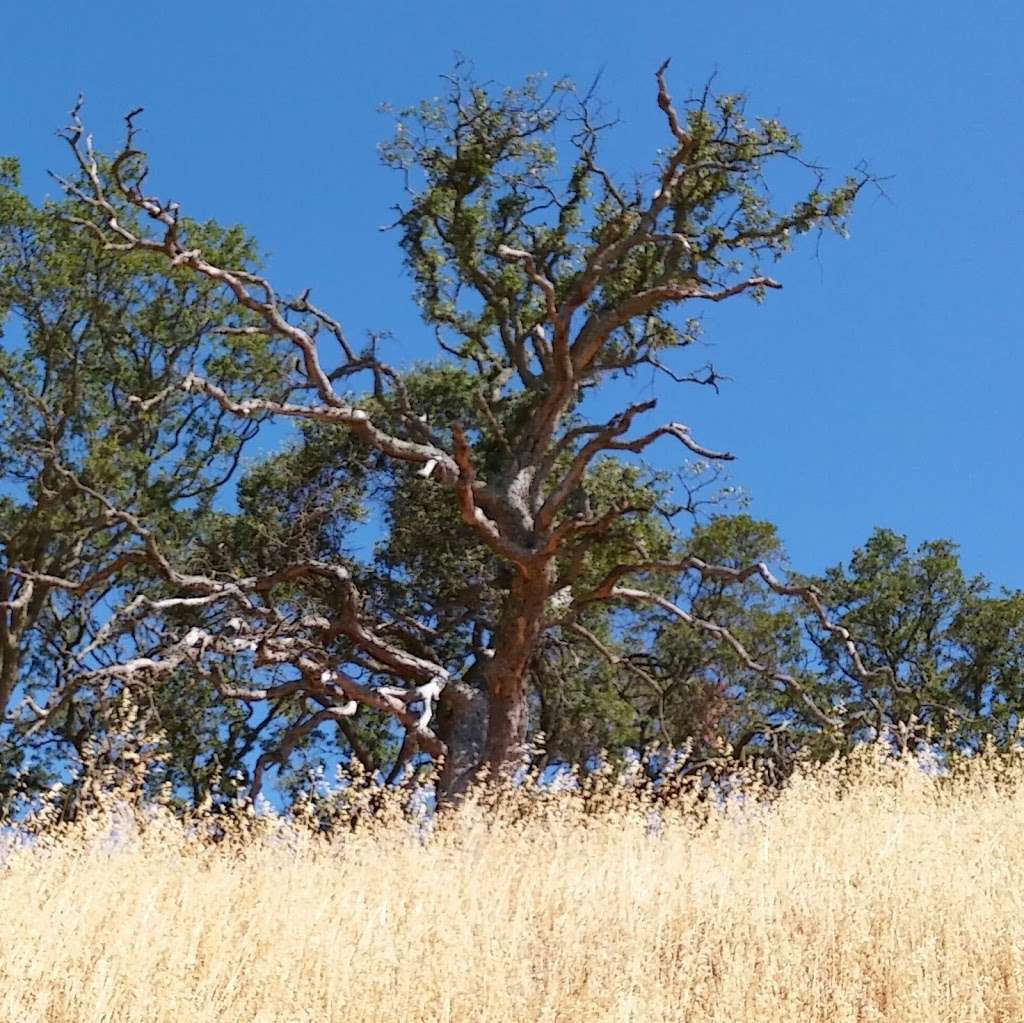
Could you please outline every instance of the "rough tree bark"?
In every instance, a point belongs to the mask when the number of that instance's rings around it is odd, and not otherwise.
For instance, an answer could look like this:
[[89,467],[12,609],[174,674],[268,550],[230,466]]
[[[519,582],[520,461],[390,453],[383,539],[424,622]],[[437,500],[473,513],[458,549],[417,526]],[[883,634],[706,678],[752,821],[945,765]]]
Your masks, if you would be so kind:
[[528,702],[527,674],[546,624],[546,605],[553,586],[554,575],[552,563],[543,563],[529,575],[517,573],[510,586],[494,638],[494,654],[485,671],[488,696],[488,723],[484,761],[491,773],[499,773],[512,764],[522,752],[527,733],[529,709]]
[[444,745],[445,753],[438,777],[438,798],[444,804],[455,802],[466,793],[482,761],[488,725],[488,701],[482,663],[478,661],[459,679],[446,686],[438,703],[436,732],[438,738]]

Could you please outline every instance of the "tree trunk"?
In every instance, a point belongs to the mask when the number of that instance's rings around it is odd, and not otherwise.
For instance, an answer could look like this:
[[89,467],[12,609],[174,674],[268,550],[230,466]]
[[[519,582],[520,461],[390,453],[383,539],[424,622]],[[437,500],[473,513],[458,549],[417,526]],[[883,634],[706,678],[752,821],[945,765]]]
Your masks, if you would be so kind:
[[488,725],[483,761],[493,777],[504,775],[522,754],[528,723],[527,673],[545,625],[546,603],[550,590],[553,567],[550,563],[538,572],[528,577],[517,573],[512,583],[494,638],[494,655],[485,670],[488,701]]
[[22,654],[18,642],[17,634],[13,635],[5,628],[3,637],[0,641],[0,722],[2,722],[7,711],[17,683],[20,672]]
[[[0,722],[2,722],[12,696],[19,671],[20,654],[15,623],[9,619],[14,615],[6,607],[0,610]],[[8,603],[11,599],[10,586],[10,577],[4,574],[0,576],[0,602]]]
[[437,780],[437,797],[440,805],[453,805],[465,794],[480,766],[486,739],[488,715],[483,668],[485,662],[477,660],[460,680],[450,682],[443,691],[437,707],[437,734],[448,750]]

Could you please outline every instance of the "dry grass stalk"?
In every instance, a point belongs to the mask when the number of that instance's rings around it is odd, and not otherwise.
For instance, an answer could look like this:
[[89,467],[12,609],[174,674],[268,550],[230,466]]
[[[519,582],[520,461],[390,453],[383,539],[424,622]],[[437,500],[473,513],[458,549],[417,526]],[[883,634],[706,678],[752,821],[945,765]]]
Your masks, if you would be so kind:
[[323,811],[310,804],[293,819],[240,813],[218,824],[222,841],[205,839],[210,809],[185,822],[159,806],[130,812],[110,794],[74,823],[44,822],[30,844],[6,847],[0,872],[0,909],[6,937],[0,948],[0,1019],[58,1023],[296,1021],[692,1021],[984,1021],[1024,1019],[1024,766],[1017,757],[983,757],[951,779],[864,749],[845,770],[835,765],[801,772],[770,806],[752,789],[726,805],[705,805],[702,823],[690,795],[656,808],[648,796],[609,775],[585,801],[576,793],[506,792],[497,808],[478,798],[434,826],[410,814],[394,796],[352,824],[348,810],[335,804],[337,826],[329,837],[309,825]]

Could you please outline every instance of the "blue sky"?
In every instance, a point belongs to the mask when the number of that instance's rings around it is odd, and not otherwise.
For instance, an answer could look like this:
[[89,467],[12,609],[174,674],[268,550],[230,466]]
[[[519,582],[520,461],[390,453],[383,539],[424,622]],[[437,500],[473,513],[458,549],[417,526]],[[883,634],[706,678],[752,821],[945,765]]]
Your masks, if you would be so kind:
[[671,86],[680,96],[717,71],[717,88],[748,93],[750,112],[777,117],[802,135],[807,156],[841,172],[864,160],[887,181],[885,198],[868,194],[851,223],[851,240],[803,246],[775,270],[786,287],[760,308],[742,300],[705,314],[715,367],[732,379],[720,396],[685,388],[663,399],[661,413],[689,424],[700,442],[737,453],[732,475],[752,495],[751,513],[778,523],[796,568],[810,573],[846,557],[879,524],[921,540],[943,536],[960,542],[965,566],[1007,586],[1024,587],[1024,546],[1020,541],[1024,310],[1019,265],[1024,226],[1024,6],[1000,0],[973,3],[694,3],[522,2],[501,7],[469,3],[199,3],[189,0],[165,6],[97,0],[87,5],[38,0],[5,9],[0,80],[0,152],[20,156],[31,193],[53,192],[45,170],[68,168],[67,156],[54,135],[79,89],[87,94],[86,118],[101,150],[118,143],[123,112],[144,105],[142,143],[152,152],[153,186],[196,216],[243,222],[269,251],[271,273],[284,291],[312,285],[314,298],[340,318],[353,338],[373,329],[394,332],[394,361],[425,357],[434,347],[411,302],[394,235],[380,232],[401,184],[379,165],[374,147],[390,130],[376,106],[434,96],[456,50],[473,59],[480,76],[511,82],[536,69],[588,81],[603,70],[601,92],[621,119],[607,161],[622,172],[648,167],[664,131],[653,101],[653,70],[671,55]]

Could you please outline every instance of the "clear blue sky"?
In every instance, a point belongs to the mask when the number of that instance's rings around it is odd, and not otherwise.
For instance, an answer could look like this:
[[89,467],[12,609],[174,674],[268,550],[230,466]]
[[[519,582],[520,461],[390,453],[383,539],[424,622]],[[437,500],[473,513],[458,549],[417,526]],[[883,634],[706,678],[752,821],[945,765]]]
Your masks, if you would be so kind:
[[673,90],[681,95],[717,70],[720,89],[748,93],[751,112],[778,117],[803,136],[807,156],[841,171],[865,159],[887,182],[888,200],[868,196],[853,219],[851,241],[808,245],[776,269],[786,288],[758,309],[745,301],[707,316],[716,367],[733,379],[720,397],[685,388],[661,410],[690,425],[701,442],[738,453],[732,476],[753,498],[751,512],[779,523],[795,567],[810,573],[843,558],[879,524],[907,533],[913,542],[947,535],[961,544],[965,566],[1003,585],[1024,586],[1021,455],[1024,439],[1021,254],[1024,233],[1024,6],[1012,1],[831,3],[607,2],[432,3],[428,2],[147,3],[37,1],[4,5],[0,70],[0,152],[20,156],[33,195],[53,190],[44,172],[69,166],[55,132],[79,89],[87,93],[87,119],[101,149],[117,144],[124,111],[145,105],[143,144],[153,153],[153,187],[181,201],[189,214],[243,222],[270,252],[272,273],[283,289],[313,285],[315,298],[342,319],[352,337],[371,329],[395,332],[403,359],[427,355],[433,343],[411,303],[394,236],[379,233],[400,186],[377,162],[375,145],[390,128],[375,107],[434,95],[456,49],[474,60],[480,76],[513,81],[538,68],[588,81],[603,69],[602,92],[622,118],[609,161],[622,171],[648,166],[663,131],[653,103],[653,71],[671,55]]

